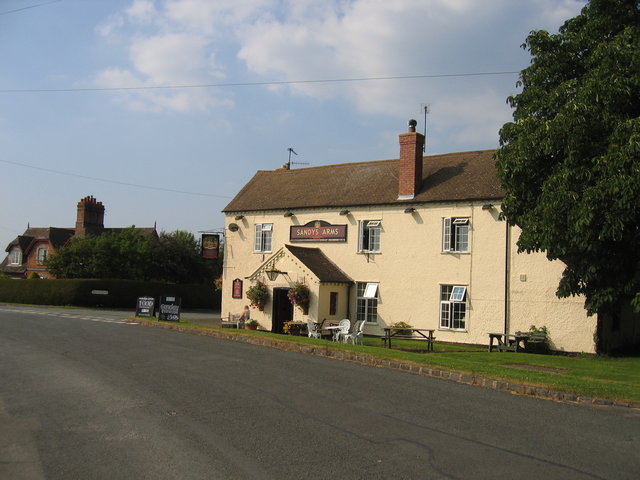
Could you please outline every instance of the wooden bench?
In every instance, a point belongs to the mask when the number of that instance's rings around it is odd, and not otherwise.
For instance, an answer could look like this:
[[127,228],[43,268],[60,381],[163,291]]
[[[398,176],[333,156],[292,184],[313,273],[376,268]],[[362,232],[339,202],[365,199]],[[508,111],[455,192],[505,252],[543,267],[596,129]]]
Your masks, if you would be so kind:
[[516,334],[526,335],[524,342],[526,351],[534,353],[543,352],[548,349],[547,340],[547,335],[543,332],[527,333],[529,332],[516,332]]
[[492,352],[494,347],[494,340],[497,342],[496,349],[501,352],[509,351],[516,352],[524,350],[524,347],[520,344],[528,338],[528,334],[517,332],[515,334],[493,333],[489,333],[489,352]]
[[[385,334],[386,335],[381,338],[386,348],[391,348],[391,339],[402,339],[414,341],[423,341],[427,343],[427,351],[433,351],[433,343],[435,339],[433,335],[435,330],[431,329],[421,329],[402,327],[395,328],[391,327],[384,328]],[[406,334],[409,330],[412,334]]]

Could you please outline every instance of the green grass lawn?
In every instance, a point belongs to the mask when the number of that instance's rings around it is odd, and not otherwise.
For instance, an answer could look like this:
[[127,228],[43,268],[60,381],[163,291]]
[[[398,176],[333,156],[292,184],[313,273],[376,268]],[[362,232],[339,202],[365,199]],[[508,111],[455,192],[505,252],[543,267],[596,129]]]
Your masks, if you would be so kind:
[[[537,386],[579,395],[626,402],[640,403],[640,357],[623,357],[617,358],[588,355],[568,356],[505,352],[487,352],[487,346],[446,344],[435,342],[434,352],[424,353],[425,343],[408,340],[395,340],[392,349],[384,348],[379,337],[365,337],[365,345],[357,345],[345,344],[299,336],[278,335],[267,332],[239,330],[236,334],[265,336],[298,343],[324,345],[333,348],[358,352],[376,357],[404,361],[457,372],[473,374],[489,378]],[[233,332],[233,329],[225,329],[225,332]]]

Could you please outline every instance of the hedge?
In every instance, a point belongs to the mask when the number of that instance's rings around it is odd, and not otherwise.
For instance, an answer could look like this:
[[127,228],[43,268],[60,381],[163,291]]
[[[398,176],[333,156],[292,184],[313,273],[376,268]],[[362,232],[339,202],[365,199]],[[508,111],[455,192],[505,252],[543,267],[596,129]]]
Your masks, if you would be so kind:
[[118,280],[92,280],[80,279],[58,280],[18,280],[0,279],[0,302],[39,305],[55,305],[93,307],[128,308],[135,310],[137,298],[144,296],[154,297],[157,301],[161,295],[168,295],[180,297],[183,309],[219,309],[221,300],[220,291],[214,291],[213,285],[184,285]]

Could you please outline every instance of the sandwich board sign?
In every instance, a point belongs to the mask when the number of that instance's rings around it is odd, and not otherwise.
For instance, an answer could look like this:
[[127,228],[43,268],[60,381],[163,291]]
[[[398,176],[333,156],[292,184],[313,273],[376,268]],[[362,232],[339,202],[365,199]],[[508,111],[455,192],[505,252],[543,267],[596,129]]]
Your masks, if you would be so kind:
[[160,297],[159,308],[159,314],[158,319],[162,321],[174,321],[179,322],[180,318],[180,314],[181,298],[179,297],[168,295],[164,295]]
[[137,299],[136,310],[136,317],[150,317],[154,316],[155,312],[155,299],[152,297],[140,297]]

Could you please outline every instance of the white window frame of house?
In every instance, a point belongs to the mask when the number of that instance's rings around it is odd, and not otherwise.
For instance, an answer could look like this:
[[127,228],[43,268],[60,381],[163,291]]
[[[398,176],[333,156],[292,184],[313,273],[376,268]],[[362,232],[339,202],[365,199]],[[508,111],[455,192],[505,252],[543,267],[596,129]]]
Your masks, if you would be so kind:
[[22,251],[18,248],[14,248],[10,251],[9,256],[9,265],[21,265],[22,263]]
[[442,284],[440,287],[440,309],[439,330],[467,331],[467,286],[457,285],[448,285]]
[[442,225],[442,252],[450,252],[465,253],[469,252],[469,227],[470,221],[469,217],[444,217]]
[[36,260],[37,265],[44,265],[48,257],[48,248],[46,247],[39,247],[37,250],[37,262]]
[[375,253],[380,252],[381,236],[381,220],[363,220],[358,223],[359,228],[358,237],[358,253]]
[[378,290],[379,284],[374,282],[356,282],[356,321],[365,320],[366,323],[373,324],[377,324],[378,322],[377,310],[379,298],[378,295]]
[[272,249],[272,238],[273,224],[269,223],[262,223],[258,224],[255,224],[255,228],[254,253],[270,253]]

